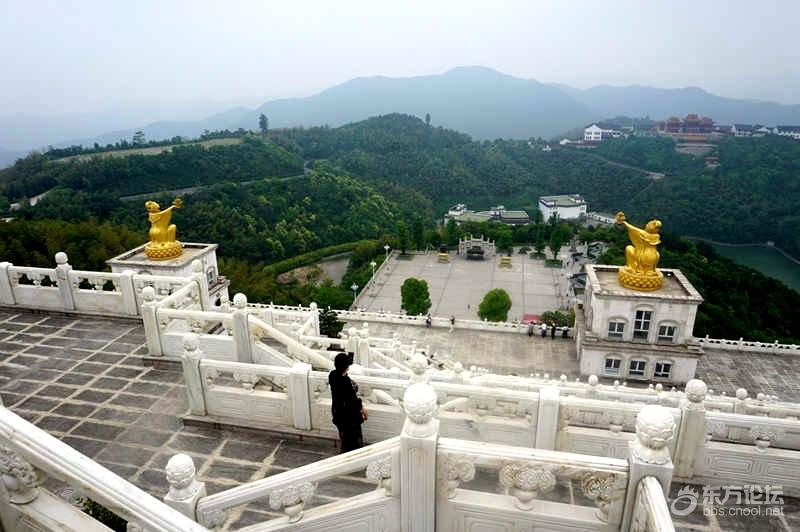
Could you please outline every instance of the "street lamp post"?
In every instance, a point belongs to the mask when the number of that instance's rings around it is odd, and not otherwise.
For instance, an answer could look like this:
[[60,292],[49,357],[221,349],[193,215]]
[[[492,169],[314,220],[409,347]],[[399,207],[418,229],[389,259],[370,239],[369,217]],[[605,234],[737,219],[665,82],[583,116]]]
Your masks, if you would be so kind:
[[387,242],[387,244],[384,245],[384,249],[386,253],[386,258],[388,261],[388,252],[390,248],[390,247]]
[[355,305],[357,295],[358,285],[355,283],[353,283],[350,287],[354,294],[353,305]]
[[374,284],[375,269],[377,264],[373,259],[370,263],[370,265],[372,269],[372,276],[370,282],[372,284]]

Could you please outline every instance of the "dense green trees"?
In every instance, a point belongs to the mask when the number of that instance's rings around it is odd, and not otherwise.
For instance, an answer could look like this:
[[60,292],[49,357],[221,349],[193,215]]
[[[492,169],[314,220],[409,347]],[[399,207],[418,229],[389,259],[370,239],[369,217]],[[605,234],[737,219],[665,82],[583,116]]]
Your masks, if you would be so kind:
[[510,297],[504,289],[495,288],[486,293],[478,308],[478,315],[480,319],[496,322],[507,320],[508,313],[512,305]]
[[403,283],[401,287],[401,308],[411,315],[419,315],[427,313],[431,306],[431,302],[427,282],[416,278],[407,278]]

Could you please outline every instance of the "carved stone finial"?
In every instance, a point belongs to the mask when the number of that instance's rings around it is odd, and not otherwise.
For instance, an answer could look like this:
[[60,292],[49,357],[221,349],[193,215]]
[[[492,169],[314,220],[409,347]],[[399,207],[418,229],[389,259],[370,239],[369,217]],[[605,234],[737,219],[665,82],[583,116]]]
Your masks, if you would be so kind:
[[689,402],[694,403],[702,403],[706,397],[707,391],[707,385],[702,380],[696,379],[692,379],[685,385],[685,395]]
[[184,350],[188,352],[192,352],[196,351],[199,347],[199,339],[197,334],[192,333],[188,333],[183,335],[183,346]]
[[57,265],[66,265],[68,262],[68,255],[64,252],[57,252],[55,255],[55,260]]
[[403,402],[403,408],[410,423],[406,425],[410,434],[416,437],[426,437],[431,435],[435,430],[435,416],[438,407],[436,394],[432,387],[426,383],[417,383],[409,386],[404,393]]
[[408,365],[412,372],[412,375],[409,381],[412,384],[427,382],[428,359],[420,353],[414,353],[409,357]]
[[633,456],[646,463],[661,465],[671,461],[667,445],[675,437],[676,424],[674,418],[668,409],[659,405],[646,405],[640,410],[636,420],[636,440],[630,444]]
[[170,458],[165,468],[166,477],[170,487],[168,496],[172,499],[178,501],[193,498],[204,485],[196,481],[196,470],[192,458],[185,454],[179,453]]
[[196,259],[191,262],[192,271],[195,273],[202,273],[203,271],[203,266],[201,261],[197,259]]
[[0,481],[4,484],[5,488],[8,493],[9,501],[15,504],[26,504],[34,500],[38,495],[38,486],[41,479],[35,468],[16,453],[7,447],[0,445]]
[[233,304],[235,308],[241,310],[246,308],[248,302],[245,294],[241,293],[235,293],[233,300]]
[[145,302],[153,302],[155,299],[155,289],[151,286],[147,286],[143,288],[142,292],[142,296]]

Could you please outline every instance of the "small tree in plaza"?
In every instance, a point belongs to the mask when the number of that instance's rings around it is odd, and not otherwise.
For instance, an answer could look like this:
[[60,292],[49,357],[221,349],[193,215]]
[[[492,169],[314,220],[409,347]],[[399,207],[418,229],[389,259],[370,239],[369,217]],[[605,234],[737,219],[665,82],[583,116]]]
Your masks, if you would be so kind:
[[401,287],[401,308],[411,315],[418,315],[427,313],[431,306],[431,301],[428,288],[428,285],[426,281],[414,278],[408,278],[403,283]]
[[320,334],[328,337],[337,338],[339,334],[343,329],[345,324],[343,321],[339,320],[336,312],[330,309],[323,309],[319,311],[319,318]]
[[478,315],[481,319],[496,322],[507,320],[508,313],[512,304],[510,297],[506,291],[502,289],[497,288],[489,291],[484,297],[478,308]]

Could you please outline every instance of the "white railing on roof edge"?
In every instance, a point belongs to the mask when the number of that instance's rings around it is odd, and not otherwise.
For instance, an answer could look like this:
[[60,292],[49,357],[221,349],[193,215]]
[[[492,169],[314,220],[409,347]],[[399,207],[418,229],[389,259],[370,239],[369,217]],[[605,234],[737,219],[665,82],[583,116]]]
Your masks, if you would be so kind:
[[730,351],[747,352],[756,352],[793,355],[800,355],[800,345],[796,344],[784,344],[780,343],[776,340],[771,343],[752,341],[747,341],[742,338],[738,340],[722,339],[710,338],[709,335],[695,339],[706,348]]
[[[4,500],[0,494],[0,504],[15,509],[17,513],[24,513],[24,505],[29,504],[39,496],[39,485],[43,482],[42,473],[66,483],[80,494],[101,504],[130,523],[128,530],[136,529],[130,525],[138,525],[140,530],[172,532],[199,532],[208,530],[181,513],[151,496],[56,438],[28,422],[6,408],[0,406],[0,469],[10,500]],[[53,519],[64,518],[65,513],[49,504],[40,511],[53,511]],[[13,530],[10,523],[5,523],[7,531]],[[9,512],[0,512],[0,516],[10,516]],[[31,520],[36,518],[27,514],[24,519]]]

